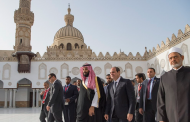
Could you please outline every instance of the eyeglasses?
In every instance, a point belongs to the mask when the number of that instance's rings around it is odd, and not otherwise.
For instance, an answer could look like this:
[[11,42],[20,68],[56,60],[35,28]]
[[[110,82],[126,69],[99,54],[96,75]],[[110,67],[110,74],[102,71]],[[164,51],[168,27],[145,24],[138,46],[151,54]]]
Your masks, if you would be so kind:
[[49,77],[49,81],[51,78],[53,77]]

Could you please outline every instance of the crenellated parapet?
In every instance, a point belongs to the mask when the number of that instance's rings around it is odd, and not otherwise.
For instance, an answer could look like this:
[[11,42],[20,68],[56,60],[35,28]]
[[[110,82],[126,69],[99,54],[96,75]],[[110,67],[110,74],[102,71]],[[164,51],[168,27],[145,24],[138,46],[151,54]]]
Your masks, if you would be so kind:
[[173,47],[189,38],[190,38],[190,26],[187,24],[185,28],[184,34],[180,28],[178,31],[178,33],[177,38],[175,34],[172,34],[171,40],[168,38],[166,38],[166,41],[165,44],[162,40],[161,45],[157,44],[156,49],[154,46],[152,50],[146,51],[144,52],[148,55],[145,56],[146,60],[152,59],[153,58],[167,50],[171,48],[172,47]]
[[[145,49],[145,51],[143,55],[143,57],[138,51],[135,56],[130,52],[129,51],[128,55],[123,52],[119,52],[119,53],[116,52],[112,55],[108,52],[105,53],[105,55],[101,52],[98,54],[97,54],[91,50],[89,46],[83,45],[82,49],[81,47],[77,45],[73,45],[69,46],[68,45],[64,46],[65,45],[55,46],[48,46],[47,48],[47,52],[46,52],[41,56],[37,51],[36,56],[37,57],[32,58],[32,61],[69,61],[67,60],[76,61],[101,61],[145,61],[149,60],[153,58],[174,46],[190,38],[190,26],[188,25],[186,25],[184,33],[180,30],[178,31],[178,35],[172,34],[171,40],[168,38],[166,38],[166,42],[162,41],[160,45],[158,44],[155,49],[155,47],[152,48],[152,50],[147,50],[146,46]],[[10,52],[4,51],[0,51],[0,61],[17,61],[17,59],[11,56],[11,52],[12,53],[15,51]]]

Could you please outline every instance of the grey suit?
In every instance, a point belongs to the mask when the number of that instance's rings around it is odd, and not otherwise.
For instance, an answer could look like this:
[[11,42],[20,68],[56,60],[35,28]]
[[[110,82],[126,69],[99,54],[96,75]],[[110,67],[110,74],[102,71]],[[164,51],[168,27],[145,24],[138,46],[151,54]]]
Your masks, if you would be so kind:
[[54,122],[55,119],[56,121],[57,122],[64,122],[62,121],[62,117],[63,101],[63,89],[61,84],[60,81],[56,80],[53,84],[50,90],[50,99],[48,105],[49,107],[50,105],[50,110],[48,116],[48,122]]
[[133,87],[135,87],[135,92],[136,104],[135,117],[136,122],[143,122],[143,114],[142,116],[139,112],[139,105],[140,99],[137,99],[138,95],[138,85],[140,84],[137,84]]
[[[42,122],[46,122],[45,118],[48,117],[48,112],[46,108],[47,105],[49,101],[49,94],[50,96],[49,92],[50,91],[48,91],[45,98],[45,103],[41,105],[40,121]],[[42,95],[40,95],[41,101],[43,101],[44,94]]]
[[152,85],[151,98],[153,99],[149,100],[147,98],[147,87],[149,80],[147,79],[143,81],[141,90],[140,95],[140,101],[139,108],[143,108],[143,109],[145,113],[145,121],[148,122],[153,122],[153,119],[155,122],[155,116],[157,109],[156,104],[157,106],[157,97],[158,89],[160,81],[160,79],[155,77]]
[[[116,119],[120,121],[121,122],[128,122],[127,118],[127,114],[134,114],[135,110],[135,98],[134,87],[132,85],[131,81],[129,79],[125,79],[121,77],[121,78],[118,85],[117,86],[117,87],[114,91],[114,82],[110,83],[108,87],[108,93],[106,109],[106,114],[110,115],[110,117],[115,118],[111,120],[113,121],[112,122]],[[115,115],[116,117],[116,118],[114,117]],[[115,94],[114,92],[115,90]]]

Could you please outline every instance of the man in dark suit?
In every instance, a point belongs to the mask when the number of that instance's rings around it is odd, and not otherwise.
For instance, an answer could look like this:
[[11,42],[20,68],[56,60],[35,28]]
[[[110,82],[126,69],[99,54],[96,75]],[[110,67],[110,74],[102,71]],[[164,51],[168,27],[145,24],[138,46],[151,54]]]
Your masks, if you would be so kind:
[[133,116],[135,111],[135,97],[134,88],[130,80],[129,79],[125,79],[121,77],[120,76],[120,69],[117,67],[113,67],[112,69],[111,67],[110,74],[111,76],[114,81],[115,82],[110,83],[110,84],[108,87],[108,95],[106,109],[105,114],[105,118],[107,121],[110,116],[112,118],[112,122],[129,122],[133,120]]
[[68,76],[66,78],[66,84],[67,85],[63,86],[63,103],[64,109],[63,111],[65,122],[76,122],[76,100],[78,96],[78,93],[77,86],[70,84],[71,80],[71,78],[72,77]]
[[145,122],[155,122],[155,118],[157,110],[157,106],[156,108],[157,102],[157,97],[158,89],[160,81],[160,79],[155,77],[155,69],[153,68],[149,68],[147,72],[147,75],[149,78],[143,81],[141,90],[140,95],[140,96],[139,113],[143,115],[144,112],[144,116]]
[[136,122],[143,122],[143,115],[139,113],[139,107],[140,97],[140,93],[142,86],[142,82],[145,80],[143,75],[145,74],[143,73],[139,73],[135,75],[136,80],[138,84],[135,85],[135,93],[136,101],[136,105],[135,116],[136,114],[135,118]]
[[49,83],[48,82],[44,82],[44,87],[45,91],[43,91],[40,93],[40,97],[42,101],[41,111],[40,116],[40,121],[42,122],[46,122],[45,118],[48,117],[48,110],[47,112],[46,107],[49,101],[49,92],[50,88],[49,87]]
[[47,110],[48,112],[49,110],[48,117],[48,122],[55,122],[53,121],[59,122],[63,122],[62,120],[62,116],[63,100],[63,89],[61,84],[60,81],[59,82],[56,78],[56,75],[54,73],[50,73],[52,74],[49,74],[49,82],[53,84],[51,88],[50,89],[50,99],[46,108]]

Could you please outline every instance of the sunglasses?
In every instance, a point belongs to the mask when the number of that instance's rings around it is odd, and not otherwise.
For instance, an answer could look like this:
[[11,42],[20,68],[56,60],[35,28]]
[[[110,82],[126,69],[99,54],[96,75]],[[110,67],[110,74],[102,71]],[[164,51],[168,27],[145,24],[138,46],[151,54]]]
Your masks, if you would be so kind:
[[53,77],[49,77],[49,81],[51,78]]

